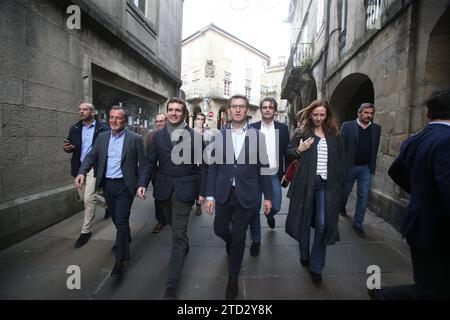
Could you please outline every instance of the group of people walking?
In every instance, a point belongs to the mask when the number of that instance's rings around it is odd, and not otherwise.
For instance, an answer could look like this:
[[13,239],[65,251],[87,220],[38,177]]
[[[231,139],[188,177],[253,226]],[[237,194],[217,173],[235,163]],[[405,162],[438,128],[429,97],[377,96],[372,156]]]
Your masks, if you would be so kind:
[[[362,238],[366,238],[363,225],[372,176],[375,172],[381,127],[373,122],[375,107],[370,103],[361,104],[356,120],[343,123],[339,130],[329,104],[324,100],[316,100],[299,112],[299,126],[290,139],[287,125],[275,121],[277,102],[272,97],[265,98],[260,102],[261,122],[248,124],[249,99],[242,95],[235,95],[228,100],[227,110],[231,119],[230,126],[217,132],[213,139],[205,139],[205,133],[199,125],[195,131],[186,124],[187,107],[184,100],[171,98],[166,105],[166,115],[159,115],[167,123],[154,132],[144,145],[143,137],[126,129],[128,114],[124,107],[112,106],[109,116],[110,131],[103,127],[105,132],[100,132],[100,124],[85,117],[84,106],[93,115],[95,111],[92,105],[84,103],[80,107],[81,121],[75,126],[64,145],[64,151],[73,152],[72,173],[79,190],[87,189],[88,183],[93,184],[90,192],[103,188],[108,211],[117,229],[116,243],[114,247],[116,261],[110,276],[122,276],[130,256],[131,239],[129,221],[131,206],[135,195],[145,200],[148,184],[152,181],[155,210],[162,210],[153,231],[158,232],[168,223],[172,230],[172,246],[164,299],[176,299],[185,257],[189,253],[188,224],[192,206],[204,205],[207,214],[214,215],[214,233],[224,240],[228,263],[228,279],[225,298],[232,300],[238,296],[238,278],[245,249],[246,235],[249,230],[251,238],[250,255],[257,257],[261,247],[261,232],[260,215],[261,205],[269,228],[275,229],[277,213],[281,208],[282,186],[287,180],[285,174],[292,162],[297,162],[297,167],[287,194],[290,201],[285,227],[287,233],[299,242],[300,264],[307,268],[314,284],[320,285],[326,260],[326,247],[339,241],[339,215],[347,217],[346,204],[355,180],[357,181],[357,202],[353,222],[354,231]],[[82,232],[75,246],[79,247],[89,241],[87,229],[83,226]],[[434,183],[448,183],[450,163],[444,171],[441,181],[429,176]],[[405,174],[408,169],[402,168],[401,182],[411,188],[411,182]],[[450,118],[450,104],[440,115],[445,123]],[[415,229],[422,220],[414,217],[407,227]],[[427,287],[427,297],[436,291],[437,282]],[[371,298],[387,297],[379,292],[369,291]],[[201,113],[195,120],[203,126],[205,118]],[[93,218],[86,206],[85,221]],[[312,247],[309,240],[312,227],[314,234]],[[419,210],[411,215],[427,214]],[[449,132],[448,127],[441,127],[442,131]],[[195,211],[201,215],[201,207]],[[430,119],[435,119],[431,110]],[[427,286],[426,280],[421,286]]]

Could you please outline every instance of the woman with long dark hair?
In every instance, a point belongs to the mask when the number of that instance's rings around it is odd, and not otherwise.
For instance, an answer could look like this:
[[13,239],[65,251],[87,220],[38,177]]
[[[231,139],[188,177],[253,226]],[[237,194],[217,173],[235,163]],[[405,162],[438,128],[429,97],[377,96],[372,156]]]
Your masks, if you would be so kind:
[[[286,232],[299,242],[300,256],[300,261],[303,266],[308,268],[313,281],[317,286],[322,280],[322,271],[325,265],[326,251],[326,246],[339,241],[338,222],[342,188],[343,188],[343,163],[342,159],[343,153],[338,128],[334,121],[332,111],[326,101],[317,99],[299,113],[299,127],[296,131],[288,148],[288,154],[299,161],[298,168],[291,184],[287,195],[290,199],[289,211],[286,222]],[[310,251],[310,233],[311,227],[315,228],[314,243]]]

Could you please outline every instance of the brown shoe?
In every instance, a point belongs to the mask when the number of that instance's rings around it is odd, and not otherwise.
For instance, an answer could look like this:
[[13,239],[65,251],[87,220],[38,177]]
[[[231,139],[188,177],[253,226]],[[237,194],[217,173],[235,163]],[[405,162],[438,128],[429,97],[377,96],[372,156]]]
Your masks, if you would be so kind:
[[165,225],[160,223],[158,223],[153,227],[152,232],[153,233],[158,233],[163,229]]

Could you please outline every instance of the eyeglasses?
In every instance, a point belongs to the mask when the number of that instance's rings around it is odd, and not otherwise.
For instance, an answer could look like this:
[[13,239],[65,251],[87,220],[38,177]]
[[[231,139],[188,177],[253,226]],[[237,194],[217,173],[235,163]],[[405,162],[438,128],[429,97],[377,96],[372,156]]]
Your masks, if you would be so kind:
[[248,107],[245,105],[230,105],[230,108],[235,110],[236,109],[245,109]]

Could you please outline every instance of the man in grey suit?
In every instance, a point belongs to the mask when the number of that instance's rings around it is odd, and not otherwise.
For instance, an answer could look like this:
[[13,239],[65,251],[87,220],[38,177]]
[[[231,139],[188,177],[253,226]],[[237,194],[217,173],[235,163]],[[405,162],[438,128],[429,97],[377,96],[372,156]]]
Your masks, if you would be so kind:
[[135,193],[136,195],[139,165],[143,163],[145,157],[143,137],[124,128],[128,121],[128,117],[127,110],[118,106],[113,106],[109,114],[109,123],[112,131],[99,134],[90,152],[84,160],[79,170],[79,174],[75,179],[75,183],[80,189],[85,181],[85,176],[94,165],[97,164],[96,188],[103,187],[106,201],[113,221],[117,230],[115,247],[114,245],[116,260],[111,275],[119,277],[123,275],[125,268],[124,263],[129,261],[129,243],[131,240],[129,221],[130,212]]

